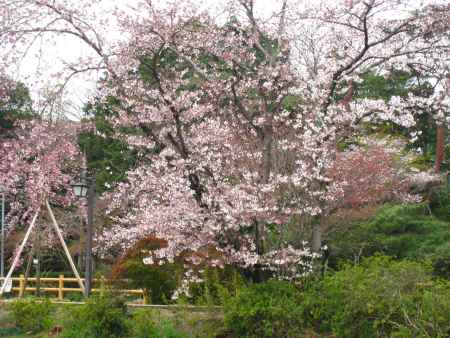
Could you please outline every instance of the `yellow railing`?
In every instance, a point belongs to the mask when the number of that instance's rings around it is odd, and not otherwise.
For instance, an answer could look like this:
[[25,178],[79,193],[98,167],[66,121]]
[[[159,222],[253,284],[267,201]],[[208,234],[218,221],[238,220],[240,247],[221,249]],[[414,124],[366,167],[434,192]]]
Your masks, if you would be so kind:
[[[66,277],[60,274],[58,278],[44,277],[39,278],[41,284],[46,284],[40,286],[39,291],[49,293],[56,293],[59,301],[64,300],[65,293],[83,293],[82,289],[77,285],[77,287],[66,287],[67,282],[73,284],[78,282],[77,278],[70,277]],[[18,277],[11,277],[12,285],[11,292],[18,292],[18,297],[22,297],[27,292],[37,292],[37,286],[31,287],[24,285],[27,283],[36,283],[37,278],[26,278],[23,274]],[[128,295],[140,295],[142,299],[142,304],[148,304],[148,297],[146,292],[141,289],[121,289],[115,291]],[[102,293],[106,290],[106,286],[109,281],[102,276],[101,278],[93,279],[93,283],[99,283],[99,288],[94,288],[90,291],[94,293]],[[57,287],[50,287],[47,285],[52,283],[57,283]],[[0,277],[1,284],[3,283],[4,277]],[[84,284],[84,278],[81,279]],[[19,283],[14,286],[15,282]]]

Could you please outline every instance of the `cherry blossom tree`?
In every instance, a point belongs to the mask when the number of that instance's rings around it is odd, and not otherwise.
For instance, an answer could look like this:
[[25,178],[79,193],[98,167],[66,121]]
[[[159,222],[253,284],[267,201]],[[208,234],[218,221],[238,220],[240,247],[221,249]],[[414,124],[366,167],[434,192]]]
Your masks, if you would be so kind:
[[[22,83],[11,80],[8,76],[3,76],[1,84],[0,115],[0,155],[2,159],[0,166],[0,186],[6,195],[7,207],[7,234],[10,247],[9,252],[13,253],[12,247],[16,245],[17,235],[21,238],[24,225],[28,225],[31,217],[38,214],[46,198],[55,206],[66,207],[75,202],[70,184],[78,163],[78,149],[76,142],[78,123],[72,125],[66,121],[42,121],[33,110],[32,103],[28,90]],[[49,227],[38,230],[39,235],[35,235],[35,240],[41,241],[42,237],[47,244],[54,244],[57,239]],[[66,231],[64,225],[68,222],[66,218],[58,218]],[[41,217],[37,222],[45,221],[45,216]]]
[[[429,6],[417,12],[408,12],[394,20],[388,17],[409,5],[409,1],[386,0],[314,2],[314,6],[298,1],[283,1],[269,18],[259,18],[254,0],[229,1],[223,9],[222,21],[188,1],[178,1],[159,7],[150,0],[139,2],[134,13],[115,12],[126,40],[112,45],[102,33],[102,18],[84,15],[82,1],[76,7],[65,1],[0,1],[1,24],[0,37],[18,45],[31,37],[53,34],[75,36],[91,48],[94,56],[69,65],[66,80],[81,72],[102,69],[105,79],[99,83],[99,95],[106,101],[113,96],[119,101],[113,121],[118,130],[129,130],[121,136],[141,153],[141,162],[111,196],[111,209],[119,209],[116,225],[99,239],[103,248],[120,243],[125,249],[144,236],[152,235],[167,241],[168,245],[157,252],[158,257],[170,260],[182,252],[194,252],[209,246],[216,247],[228,262],[248,266],[287,265],[311,256],[310,250],[281,241],[271,242],[267,238],[284,233],[287,223],[296,217],[316,217],[320,220],[314,228],[312,247],[318,253],[321,245],[321,222],[348,187],[345,181],[336,179],[342,173],[348,173],[348,168],[338,166],[340,161],[353,162],[355,157],[339,153],[337,145],[341,140],[366,132],[362,126],[388,122],[413,130],[420,105],[439,105],[445,122],[448,111],[448,92],[439,98],[395,97],[388,101],[352,98],[351,84],[361,81],[361,75],[370,70],[382,73],[406,69],[430,73],[441,82],[448,72],[449,23],[446,6]],[[338,99],[346,93],[345,100]]]
[[43,203],[44,198],[48,198],[53,203],[65,206],[73,202],[72,190],[70,185],[77,166],[75,161],[79,155],[75,140],[77,127],[68,123],[54,123],[43,121],[21,121],[16,128],[12,137],[4,140],[0,143],[0,155],[2,159],[0,166],[0,184],[7,192],[11,210],[8,214],[8,222],[12,227],[29,219]]
[[[324,41],[314,65],[302,64],[292,52],[301,38],[289,37],[289,29],[257,20],[253,11],[253,1],[241,1],[244,19],[220,27],[203,13],[187,17],[184,8],[171,8],[168,12],[151,6],[150,17],[134,24],[138,33],[115,68],[117,77],[124,80],[133,68],[139,76],[130,78],[119,86],[105,87],[105,94],[123,98],[124,105],[117,120],[117,125],[140,126],[142,133],[128,138],[132,145],[155,148],[157,155],[151,154],[152,165],[146,164],[130,173],[128,182],[122,185],[116,201],[118,208],[125,201],[136,207],[104,240],[112,243],[118,237],[127,245],[149,231],[168,240],[170,246],[160,254],[171,258],[177,252],[219,242],[229,259],[251,265],[257,264],[272,253],[265,240],[268,223],[279,224],[278,232],[292,215],[327,215],[326,210],[342,195],[343,183],[332,179],[327,173],[341,157],[336,151],[336,142],[357,132],[361,123],[392,122],[408,128],[415,127],[414,112],[404,111],[403,102],[396,98],[389,103],[367,99],[348,102],[344,105],[335,98],[343,84],[359,80],[359,75],[371,68],[388,71],[390,67],[407,67],[407,56],[416,57],[427,66],[424,56],[442,52],[441,40],[424,40],[420,29],[425,17],[413,16],[402,20],[386,21],[378,11],[391,9],[392,2],[374,1],[349,8],[324,6],[319,13],[307,11],[292,15],[322,27],[314,32],[324,32],[315,42]],[[288,19],[288,14],[282,13],[275,17],[280,26]],[[237,234],[244,230],[248,235],[240,236],[239,245],[235,246]],[[320,246],[320,230],[314,242],[316,251]],[[285,30],[288,38],[275,35]],[[288,108],[288,100],[299,102]],[[343,49],[348,49],[345,55],[336,55]],[[355,43],[352,48],[344,46],[351,41]]]
[[420,201],[420,197],[410,193],[412,182],[412,175],[405,169],[405,164],[396,158],[403,145],[399,145],[391,144],[387,141],[378,141],[371,139],[367,139],[362,146],[352,146],[344,151],[338,152],[334,165],[329,174],[335,182],[339,182],[342,189],[342,195],[337,204],[328,206],[331,208],[356,208],[361,206],[379,204],[388,201],[410,202]]

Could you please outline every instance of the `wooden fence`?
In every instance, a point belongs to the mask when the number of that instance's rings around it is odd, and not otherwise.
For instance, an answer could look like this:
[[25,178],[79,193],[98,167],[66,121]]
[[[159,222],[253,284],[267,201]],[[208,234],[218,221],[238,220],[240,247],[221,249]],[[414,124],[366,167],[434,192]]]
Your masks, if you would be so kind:
[[[58,301],[63,301],[66,293],[83,293],[82,289],[77,284],[77,287],[67,287],[67,284],[74,284],[78,282],[77,278],[70,277],[66,277],[60,274],[58,278],[44,277],[39,278],[40,284],[39,290],[43,293],[56,293]],[[28,283],[36,283],[38,278],[26,278],[23,274],[18,277],[11,277],[12,285],[11,292],[17,292],[20,299],[27,292],[37,292],[37,286],[30,287],[24,284]],[[148,297],[146,292],[141,289],[120,289],[114,291],[128,295],[136,295],[140,296],[143,304],[148,304]],[[105,292],[107,286],[108,280],[102,276],[100,279],[93,279],[93,283],[99,284],[99,288],[92,288],[92,293],[101,293]],[[54,286],[50,287],[49,284],[53,284],[57,282],[57,287]],[[3,283],[4,277],[0,277],[1,284]],[[84,278],[81,279],[84,284]]]

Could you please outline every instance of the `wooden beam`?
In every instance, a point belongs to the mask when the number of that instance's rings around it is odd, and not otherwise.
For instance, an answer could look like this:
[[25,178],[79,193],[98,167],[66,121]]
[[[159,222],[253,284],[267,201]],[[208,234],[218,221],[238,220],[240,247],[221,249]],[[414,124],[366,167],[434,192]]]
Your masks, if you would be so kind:
[[40,211],[40,207],[39,207],[34,216],[28,229],[16,255],[5,279],[0,290],[0,294],[1,296],[4,292],[8,281],[10,279],[15,268],[18,263],[21,254],[27,242],[35,224]]
[[66,255],[68,259],[73,272],[75,274],[78,283],[84,294],[84,292],[85,288],[83,283],[76,268],[64,239],[55,217],[48,201],[46,198],[45,203],[48,211],[52,220],[52,223],[60,241],[64,249]]

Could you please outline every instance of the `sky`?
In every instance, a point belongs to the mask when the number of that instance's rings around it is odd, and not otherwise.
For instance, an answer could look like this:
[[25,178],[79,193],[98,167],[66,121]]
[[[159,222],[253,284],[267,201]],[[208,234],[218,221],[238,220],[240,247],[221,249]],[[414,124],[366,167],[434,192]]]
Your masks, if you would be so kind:
[[[66,63],[76,62],[80,58],[93,56],[92,52],[88,46],[75,38],[65,36],[52,41],[36,41],[18,67],[11,68],[10,72],[16,80],[24,81],[31,89],[33,98],[37,103],[45,88],[50,88],[61,80],[52,76],[64,68]],[[76,120],[80,119],[82,115],[82,107],[94,96],[99,74],[92,72],[76,76],[67,84],[64,97],[65,114],[69,119]],[[130,0],[102,0],[99,9],[102,14],[109,13],[116,7],[129,12],[136,1]],[[267,17],[275,10],[280,8],[281,0],[258,0],[256,10],[259,17]],[[199,5],[217,12],[221,5],[226,4],[227,0],[197,0]],[[113,21],[106,27],[108,39],[112,41],[119,40],[123,37],[119,32]],[[412,4],[418,7],[422,5],[424,1],[412,0]],[[170,0],[158,0],[154,2],[159,5]],[[319,0],[301,0],[307,3],[317,2]],[[448,3],[448,1],[437,0],[432,2]],[[394,17],[400,13],[392,13]]]
[[[56,84],[64,82],[62,78],[54,77],[69,63],[76,63],[80,58],[97,57],[88,46],[74,37],[67,36],[55,37],[50,41],[36,40],[23,59],[18,67],[14,66],[9,69],[10,74],[16,80],[24,82],[31,90],[32,96],[37,106],[41,108],[40,101],[40,97],[48,95],[49,90],[53,89]],[[82,108],[95,94],[96,84],[101,74],[93,72],[76,75],[66,86],[62,104],[65,109],[64,113],[69,119],[76,120],[82,117]],[[111,13],[116,8],[132,13],[137,0],[102,0],[98,10],[104,15],[114,17]],[[264,17],[280,6],[280,0],[258,0],[257,14]],[[203,8],[218,12],[221,5],[227,2],[226,0],[196,0],[197,4]],[[112,42],[123,38],[113,20],[108,24],[107,38]],[[160,6],[165,2],[170,2],[170,0],[158,0],[153,2]]]

